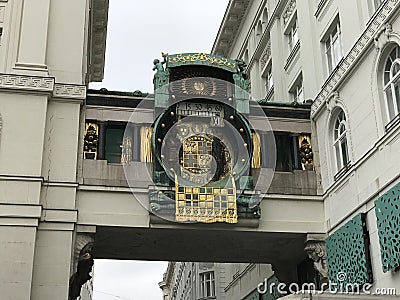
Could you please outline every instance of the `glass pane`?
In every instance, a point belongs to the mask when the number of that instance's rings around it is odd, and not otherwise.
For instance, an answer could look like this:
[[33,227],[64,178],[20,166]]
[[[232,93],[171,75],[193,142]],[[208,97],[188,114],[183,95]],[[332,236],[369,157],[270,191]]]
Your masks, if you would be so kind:
[[277,134],[275,135],[276,147],[276,166],[275,170],[277,171],[286,172],[291,170],[292,162],[293,161],[292,157],[293,153],[292,148],[293,150],[292,140],[288,134]]
[[396,99],[395,103],[397,107],[395,107],[394,111],[396,116],[400,111],[400,79],[398,79],[394,84],[395,95]]
[[386,85],[390,80],[390,71],[385,71],[384,74],[384,84]]
[[338,38],[332,46],[333,60],[332,58],[333,67],[336,67],[341,58],[341,49],[339,41],[339,39]]
[[337,169],[338,171],[342,169],[343,166],[342,161],[341,155],[340,153],[339,144],[336,144],[335,149],[336,153]]
[[347,165],[347,164],[349,161],[348,154],[347,143],[347,139],[345,136],[341,141],[342,158],[343,160],[343,166]]
[[121,158],[123,139],[124,132],[124,128],[107,128],[106,132],[105,151],[105,156],[106,160],[110,163],[121,163]]
[[387,103],[389,114],[389,120],[391,120],[395,115],[394,105],[392,95],[391,86],[390,86],[385,90]]
[[397,62],[396,61],[393,65],[392,70],[392,77],[395,77],[398,73],[400,70],[400,64]]

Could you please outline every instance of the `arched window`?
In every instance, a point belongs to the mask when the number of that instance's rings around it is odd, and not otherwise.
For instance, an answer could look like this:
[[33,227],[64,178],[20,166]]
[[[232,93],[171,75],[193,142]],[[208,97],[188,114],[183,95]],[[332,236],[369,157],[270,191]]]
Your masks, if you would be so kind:
[[347,123],[345,115],[342,109],[337,116],[334,125],[333,139],[333,143],[335,154],[337,167],[337,171],[341,170],[348,165],[349,161],[350,161],[348,151],[348,141]]
[[396,46],[389,54],[384,67],[383,81],[383,85],[386,101],[388,117],[389,122],[395,118],[400,112],[400,47]]

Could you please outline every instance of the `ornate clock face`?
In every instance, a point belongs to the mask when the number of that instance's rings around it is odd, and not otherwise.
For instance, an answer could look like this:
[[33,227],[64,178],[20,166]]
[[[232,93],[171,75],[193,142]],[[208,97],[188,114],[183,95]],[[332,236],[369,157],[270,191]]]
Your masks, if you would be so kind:
[[184,116],[193,116],[208,117],[215,116],[224,118],[224,108],[222,104],[214,103],[209,103],[189,102],[181,102],[176,104],[176,111],[177,115]]

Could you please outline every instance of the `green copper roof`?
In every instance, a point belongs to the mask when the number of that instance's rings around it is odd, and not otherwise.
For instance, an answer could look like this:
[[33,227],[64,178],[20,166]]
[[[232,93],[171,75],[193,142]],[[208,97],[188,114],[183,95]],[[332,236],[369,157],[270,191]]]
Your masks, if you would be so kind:
[[202,53],[184,53],[182,54],[178,54],[168,55],[167,60],[167,67],[170,68],[182,66],[187,65],[203,65],[215,67],[223,69],[233,73],[237,73],[237,65],[234,60],[228,59],[223,57],[210,54]]

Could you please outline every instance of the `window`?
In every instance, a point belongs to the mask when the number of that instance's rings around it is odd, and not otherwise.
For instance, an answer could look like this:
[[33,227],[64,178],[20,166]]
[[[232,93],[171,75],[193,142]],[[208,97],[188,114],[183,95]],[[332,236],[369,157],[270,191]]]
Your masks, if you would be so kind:
[[292,25],[288,34],[289,40],[289,47],[290,51],[292,51],[296,45],[299,40],[298,33],[297,20],[294,20],[294,22]]
[[335,121],[334,127],[333,142],[335,153],[337,168],[338,173],[349,164],[348,146],[347,137],[347,124],[345,115],[342,109],[338,115]]
[[390,53],[387,59],[384,67],[383,82],[384,94],[385,94],[387,110],[388,118],[389,122],[399,115],[400,111],[400,47],[396,46]]
[[[112,124],[107,126],[106,132],[105,143],[105,158],[108,163],[116,163],[120,164],[122,161],[123,155],[124,141],[124,136],[125,126],[123,125]],[[127,141],[124,142],[127,143]]]
[[272,90],[274,85],[273,81],[272,70],[272,66],[269,66],[264,78],[265,78],[265,91],[266,97],[268,97]]
[[298,136],[294,134],[283,132],[275,132],[274,134],[276,146],[276,162],[275,171],[282,172],[290,172],[296,169],[298,170],[302,169],[299,158],[298,140]]
[[201,273],[200,276],[200,283],[201,287],[200,288],[201,296],[202,298],[215,297],[215,286],[214,273],[212,270],[211,272]]
[[292,97],[293,102],[297,102],[302,103],[304,102],[304,94],[303,81],[301,77],[298,82],[293,86],[290,93]]
[[326,52],[329,72],[330,74],[337,65],[342,58],[343,57],[341,41],[341,35],[340,24],[338,21],[331,31],[325,43],[326,47]]
[[0,47],[2,43],[2,42],[3,28],[0,27]]

